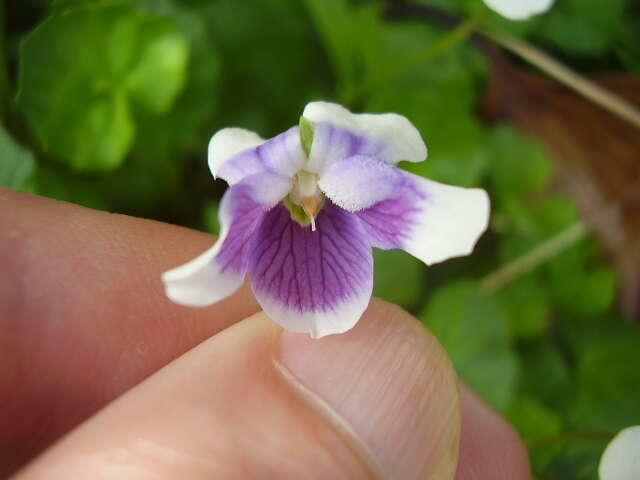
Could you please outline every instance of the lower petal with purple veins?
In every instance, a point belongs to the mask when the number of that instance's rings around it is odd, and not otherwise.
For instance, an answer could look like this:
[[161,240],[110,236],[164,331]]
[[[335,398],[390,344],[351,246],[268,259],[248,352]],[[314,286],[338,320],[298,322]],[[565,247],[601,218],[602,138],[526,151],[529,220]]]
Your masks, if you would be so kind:
[[289,211],[282,205],[276,206],[266,214],[255,235],[256,239],[251,250],[249,267],[255,296],[267,314],[274,320],[289,330],[309,333],[315,338],[346,331],[353,327],[367,307],[372,293],[373,277],[372,251],[362,226],[355,216],[328,202],[316,218],[316,232],[292,220]]
[[232,294],[241,286],[248,267],[249,251],[257,228],[268,210],[285,196],[291,186],[290,180],[273,174],[265,173],[248,177],[227,190],[220,205],[220,221],[222,228],[220,237],[214,246],[195,259],[181,266],[166,272],[162,276],[167,296],[177,303],[190,306],[205,306],[216,302]]

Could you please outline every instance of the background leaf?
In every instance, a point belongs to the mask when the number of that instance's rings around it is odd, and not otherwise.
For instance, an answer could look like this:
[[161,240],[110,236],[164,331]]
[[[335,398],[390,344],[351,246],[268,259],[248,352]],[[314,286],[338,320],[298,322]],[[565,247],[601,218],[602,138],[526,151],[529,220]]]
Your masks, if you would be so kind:
[[182,86],[186,65],[187,41],[170,20],[139,11],[128,3],[108,1],[81,5],[55,13],[25,39],[21,48],[19,88],[18,102],[38,136],[43,149],[77,170],[112,170],[120,165],[129,151],[135,136],[135,123],[128,95],[133,95],[145,107],[157,113],[169,107]]
[[22,188],[30,178],[34,171],[35,167],[34,157],[30,151],[15,142],[0,123],[0,186],[18,189]]
[[509,406],[515,389],[518,372],[518,360],[513,350],[508,326],[502,306],[496,298],[482,293],[474,282],[468,281],[457,281],[442,287],[435,292],[427,308],[419,317],[433,332],[451,355],[454,365],[462,378],[482,395],[497,409],[504,410]]

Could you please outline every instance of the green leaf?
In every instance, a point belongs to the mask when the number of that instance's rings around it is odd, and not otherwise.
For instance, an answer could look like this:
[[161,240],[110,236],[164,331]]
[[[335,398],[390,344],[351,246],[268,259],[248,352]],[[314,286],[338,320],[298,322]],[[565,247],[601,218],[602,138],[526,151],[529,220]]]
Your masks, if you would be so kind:
[[573,393],[575,389],[575,379],[573,373],[565,359],[561,354],[561,350],[554,345],[549,337],[544,337],[540,342],[521,352],[521,375],[519,387],[520,391],[534,397],[544,405],[556,411],[565,412],[573,400]]
[[638,32],[640,32],[640,14],[634,17],[629,17],[625,18],[625,23],[621,24],[618,40],[615,45],[615,51],[621,61],[629,72],[636,75],[640,74],[640,42],[638,42]]
[[[479,77],[486,73],[485,65],[476,53],[460,44],[454,49],[445,51],[427,61],[416,63],[396,77],[388,79],[373,91],[365,110],[398,112],[408,117],[423,134],[429,149],[429,158],[424,162],[403,164],[403,168],[419,175],[443,182],[465,186],[478,186],[488,166],[488,138],[486,130],[477,120],[475,111],[477,90],[475,85]],[[412,57],[427,47],[440,41],[444,34],[440,29],[414,24],[391,24],[381,29],[381,46],[376,62],[383,67],[388,64],[392,65],[400,58]]]
[[346,96],[353,89],[356,82],[358,71],[358,36],[354,34],[354,24],[352,11],[345,0],[305,0],[304,3],[324,43],[333,67],[341,92]]
[[[172,157],[175,164],[175,156],[185,152],[197,154],[200,159],[205,147],[213,131],[214,116],[219,103],[219,81],[221,62],[216,42],[211,36],[206,24],[199,12],[174,3],[159,3],[155,0],[149,7],[151,13],[164,14],[173,19],[182,33],[187,37],[190,46],[188,63],[189,75],[182,91],[170,111],[160,115],[137,113],[140,119],[136,142],[132,154],[145,158]],[[168,192],[158,191],[159,196]],[[189,165],[182,164],[183,169]]]
[[550,181],[551,171],[551,164],[547,156],[537,142],[523,135],[513,128],[508,126],[499,126],[494,129],[491,136],[491,158],[489,163],[491,178],[499,194],[513,193],[521,196],[524,194],[542,189]]
[[598,266],[590,268],[585,262],[584,257],[580,258],[579,250],[573,249],[548,264],[547,269],[549,273],[549,286],[558,303],[567,311],[582,316],[595,316],[600,315],[607,311],[614,301],[617,288],[616,274],[611,268]]
[[549,40],[568,54],[577,55],[594,56],[603,54],[615,39],[622,24],[626,0],[608,0],[605,7],[601,0],[565,0],[556,3],[545,17],[537,31],[538,35]]
[[640,363],[637,356],[640,351],[640,330],[637,326],[623,325],[610,324],[599,337],[595,337],[578,360],[578,384],[577,397],[572,412],[572,419],[578,429],[614,433],[629,425],[640,424],[640,410],[637,403],[640,398]]
[[507,418],[516,428],[523,439],[528,444],[530,457],[534,472],[539,474],[544,471],[547,466],[561,451],[562,443],[554,442],[553,439],[558,437],[564,425],[562,416],[557,412],[547,407],[537,400],[533,395],[519,394],[509,408]]
[[65,150],[66,154],[74,167],[79,170],[101,169],[110,170],[119,165],[129,149],[134,136],[135,128],[127,100],[124,94],[119,91],[112,94],[94,98],[92,103],[86,108],[84,121],[69,129],[66,134],[58,130],[60,144],[55,144]]
[[71,8],[98,2],[99,0],[55,0],[51,3],[53,8],[61,11]]
[[382,250],[374,249],[374,289],[373,294],[386,300],[410,310],[420,305],[426,296],[425,283],[426,268],[422,262],[401,250]]
[[[216,129],[231,125],[239,125],[259,132],[266,137],[277,134],[291,126],[291,121],[300,115],[301,108],[308,101],[321,98],[329,99],[331,69],[318,41],[313,34],[313,25],[306,14],[303,3],[298,0],[252,0],[248,2],[239,2],[235,0],[218,0],[214,2],[205,2],[200,16],[206,20],[225,67],[221,72],[221,83],[224,93],[219,99],[222,116],[209,126],[211,135]],[[265,19],[278,19],[271,22]]]
[[456,117],[455,110],[452,110],[453,118],[437,128],[433,125],[422,127],[421,131],[430,132],[426,138],[430,149],[430,155],[426,162],[403,164],[404,168],[412,172],[427,178],[446,183],[470,187],[479,185],[488,165],[487,152],[485,148],[486,142],[486,136],[484,131],[474,118],[465,113],[458,113]]
[[0,185],[15,189],[18,189],[24,186],[34,172],[35,167],[35,163],[33,155],[30,151],[16,143],[0,123]]
[[177,96],[183,88],[186,76],[189,47],[184,35],[169,24],[159,24],[155,22],[147,25],[146,31],[139,33],[143,38],[139,61],[125,80],[126,90],[144,107],[154,113],[164,113],[170,109]]
[[145,108],[155,113],[166,110],[174,100],[181,87],[184,78],[186,42],[171,21],[162,17],[139,11],[129,2],[107,1],[83,5],[58,11],[29,34],[21,45],[18,102],[39,139],[43,149],[77,170],[112,170],[120,165],[131,148],[135,132],[135,123],[130,106],[130,95]]
[[562,419],[560,415],[543,405],[533,397],[528,395],[520,395],[514,401],[507,412],[507,416],[517,429],[520,434],[527,443],[555,435],[561,432],[563,425]]
[[40,195],[78,204],[91,208],[103,210],[110,210],[110,206],[101,193],[96,183],[95,179],[81,177],[77,174],[73,174],[49,167],[43,164],[39,166],[33,178],[33,185],[34,191]]
[[550,299],[545,288],[537,276],[529,275],[507,286],[498,293],[505,307],[505,311],[510,324],[512,333],[517,337],[528,339],[537,337],[545,333],[550,321]]
[[513,349],[508,326],[503,307],[496,297],[484,295],[473,281],[459,281],[440,288],[434,293],[427,307],[419,317],[434,333],[447,350],[461,377],[489,401],[496,408],[503,411],[510,405],[518,374],[518,361]]
[[503,237],[502,252],[503,261],[508,261],[522,255],[542,242],[557,234],[571,225],[579,219],[578,213],[575,204],[570,197],[555,195],[547,196],[533,205],[515,193],[505,195],[499,195],[496,209],[505,217],[510,235]]
[[561,445],[561,449],[550,463],[550,465],[545,469],[543,479],[568,479],[591,480],[598,480],[597,470],[599,459],[606,445],[607,441],[604,437],[602,439],[590,438],[588,436],[584,438],[575,438]]

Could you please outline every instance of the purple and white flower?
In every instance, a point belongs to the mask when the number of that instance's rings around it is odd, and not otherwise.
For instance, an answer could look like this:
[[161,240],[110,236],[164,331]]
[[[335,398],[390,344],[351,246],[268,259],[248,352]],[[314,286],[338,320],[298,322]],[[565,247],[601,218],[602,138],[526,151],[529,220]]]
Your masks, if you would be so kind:
[[525,20],[535,15],[541,14],[550,9],[554,2],[554,0],[484,0],[485,4],[490,8],[505,18],[512,20]]
[[427,149],[418,131],[405,117],[395,114],[354,114],[339,105],[325,102],[312,102],[306,106],[300,124],[269,140],[264,140],[254,133],[240,128],[224,128],[212,137],[208,148],[209,166],[214,176],[224,179],[230,185],[220,204],[221,235],[213,247],[195,259],[162,275],[168,297],[177,303],[193,306],[206,306],[229,296],[241,286],[247,273],[251,275],[253,292],[266,313],[275,321],[287,329],[317,337],[344,332],[356,324],[369,303],[373,285],[372,247],[384,249],[402,248],[428,265],[454,257],[469,254],[488,223],[489,201],[485,190],[461,188],[434,182],[401,170],[395,164],[402,160],[416,162],[426,159]]

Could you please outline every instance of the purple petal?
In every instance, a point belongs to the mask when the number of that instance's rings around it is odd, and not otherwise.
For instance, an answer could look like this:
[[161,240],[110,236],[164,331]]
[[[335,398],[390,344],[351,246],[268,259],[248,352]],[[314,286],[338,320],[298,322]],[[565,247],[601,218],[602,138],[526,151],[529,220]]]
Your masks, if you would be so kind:
[[296,126],[256,147],[241,152],[230,158],[218,167],[216,176],[222,178],[232,185],[238,182],[247,176],[263,172],[269,172],[288,177],[292,176],[303,167],[306,157],[301,146],[299,132],[299,127]]
[[317,230],[314,232],[292,220],[289,211],[280,204],[267,213],[256,234],[257,240],[250,255],[250,268],[255,296],[265,311],[271,318],[289,330],[300,332],[308,332],[314,337],[343,332],[353,327],[367,307],[371,296],[373,276],[372,253],[365,234],[357,218],[327,201],[316,220]]
[[428,264],[440,262],[450,258],[469,254],[480,236],[487,227],[489,215],[489,201],[485,190],[463,188],[439,183],[405,172],[401,172],[403,180],[398,184],[391,197],[381,201],[368,208],[354,213],[360,219],[372,246],[383,249],[401,248]]
[[248,265],[248,255],[255,231],[267,211],[287,193],[291,185],[289,179],[266,173],[248,177],[239,183],[229,188],[223,197],[220,207],[220,219],[222,230],[220,237],[214,246],[195,259],[181,266],[164,273],[162,277],[168,297],[177,303],[193,306],[206,306],[233,294],[242,284]]
[[355,133],[345,128],[336,126],[326,122],[314,123],[314,135],[311,152],[305,169],[312,172],[322,174],[334,163],[339,162],[356,155],[365,155],[378,157],[384,160],[386,150],[385,145],[373,139],[360,134]]
[[[367,139],[367,142],[382,146],[382,150],[377,155],[380,159],[390,163],[396,163],[402,160],[417,162],[423,161],[427,155],[427,149],[418,130],[411,123],[407,118],[400,115],[391,113],[375,114],[355,114],[338,104],[316,101],[308,104],[304,109],[303,116],[315,124],[326,122]],[[362,150],[356,153],[365,154],[371,154],[375,152]]]

